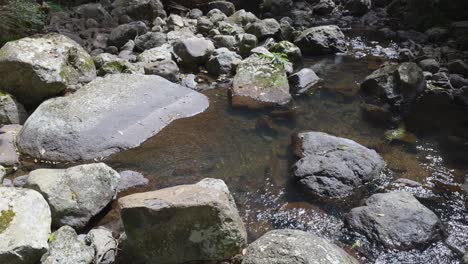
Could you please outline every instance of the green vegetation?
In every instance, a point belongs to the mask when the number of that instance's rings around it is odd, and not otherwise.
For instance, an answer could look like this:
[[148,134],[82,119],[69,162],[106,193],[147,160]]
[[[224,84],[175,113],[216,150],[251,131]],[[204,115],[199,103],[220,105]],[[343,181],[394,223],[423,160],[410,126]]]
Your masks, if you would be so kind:
[[283,53],[278,53],[272,52],[270,56],[270,54],[260,54],[260,57],[266,59],[270,60],[272,63],[276,65],[281,66],[284,68],[285,66],[289,61],[287,54]]
[[15,216],[15,212],[14,214],[13,210],[10,209],[8,210],[4,210],[0,212],[0,233],[1,233],[6,230],[11,222]]
[[1,20],[0,27],[0,46],[9,41],[15,40],[41,32],[46,24],[47,15],[46,14],[40,5],[33,1],[27,0],[0,0],[0,16]]
[[398,128],[393,130],[389,130],[385,132],[385,138],[390,142],[394,141],[395,140],[399,140],[403,139],[406,135],[406,129],[404,125],[402,125]]

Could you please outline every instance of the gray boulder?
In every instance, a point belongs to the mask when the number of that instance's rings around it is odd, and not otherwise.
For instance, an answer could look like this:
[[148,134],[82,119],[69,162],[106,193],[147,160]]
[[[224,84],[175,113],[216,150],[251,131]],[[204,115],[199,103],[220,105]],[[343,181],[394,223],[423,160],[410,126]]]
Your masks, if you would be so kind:
[[94,255],[94,264],[114,264],[118,249],[118,245],[117,240],[113,238],[111,231],[103,227],[99,227],[89,231],[85,238],[86,244],[92,246],[94,249],[95,254]]
[[77,234],[73,228],[69,226],[63,226],[54,233],[50,242],[50,247],[46,254],[43,255],[41,259],[41,264],[91,264],[95,262],[93,262],[95,253],[93,247],[87,245],[82,241],[78,240]]
[[225,15],[230,16],[236,11],[233,3],[226,1],[222,1],[218,0],[216,1],[210,1],[206,3],[200,4],[199,7],[202,11],[207,12],[208,12],[213,9],[217,9],[224,13]]
[[349,10],[353,16],[361,16],[365,14],[371,9],[371,4],[372,6],[371,0],[347,0],[345,6],[345,8]]
[[268,107],[278,105],[283,105],[287,103],[291,100],[291,96],[289,92],[289,86],[284,65],[274,63],[267,57],[263,57],[260,55],[255,54],[242,61],[237,68],[237,72],[233,80],[232,95],[232,105],[251,108],[257,108]]
[[146,50],[137,56],[137,61],[140,62],[149,63],[166,60],[171,60],[172,58],[172,47],[169,45],[162,45],[162,46]]
[[335,4],[333,0],[319,0],[313,7],[313,13],[319,15],[327,15],[331,13],[335,8],[336,5]]
[[115,46],[119,48],[123,47],[129,40],[134,40],[137,36],[147,34],[148,28],[143,22],[139,21],[120,25],[112,30],[109,35],[108,44],[110,46]]
[[15,144],[15,140],[18,134],[22,127],[23,126],[17,125],[6,125],[0,128],[0,165],[11,166],[17,165],[19,162],[19,154],[17,151]]
[[213,41],[216,48],[226,48],[232,50],[236,47],[237,43],[237,40],[235,36],[229,35],[217,35],[213,37]]
[[332,25],[327,26],[323,26],[313,27],[305,30],[295,39],[295,43],[301,50],[304,55],[320,55],[339,52],[345,52],[347,49],[347,45],[343,34],[339,27]]
[[275,19],[269,18],[270,19],[259,20],[255,22],[248,25],[246,29],[247,33],[255,35],[259,40],[264,40],[271,37],[277,37],[280,33],[281,29],[280,25]]
[[134,194],[119,199],[122,220],[127,237],[128,253],[140,259],[145,263],[167,264],[172,263],[184,263],[192,261],[198,261],[203,263],[226,260],[239,253],[246,243],[246,231],[238,212],[234,200],[230,194],[228,188],[222,180],[206,179],[196,184],[190,185],[183,185],[151,192]]
[[158,17],[166,18],[166,13],[164,7],[160,0],[117,0],[112,3],[113,10],[111,14],[115,17],[120,17],[125,15],[129,16],[132,20],[145,20],[151,22]]
[[0,92],[0,125],[15,124],[23,124],[27,118],[28,114],[22,105],[14,99],[11,95]]
[[387,65],[375,71],[365,79],[361,85],[361,89],[368,95],[377,97],[391,105],[398,110],[405,110],[426,88],[426,83],[422,69],[418,67],[415,63],[409,62],[396,65]]
[[349,139],[341,138],[318,132],[304,132],[298,134],[295,149],[296,155],[300,158],[294,166],[294,175],[305,188],[313,194],[320,197],[333,198],[341,198],[353,195],[359,187],[363,187],[364,184],[379,176],[385,164],[384,160],[373,150],[367,148]]
[[199,65],[203,64],[208,60],[215,49],[214,45],[212,41],[200,38],[189,38],[187,39],[182,39],[177,42],[174,46],[174,52],[180,59],[181,63],[188,65]]
[[30,172],[26,186],[28,188],[34,189],[43,194],[51,208],[53,224],[57,227],[67,225],[77,228],[81,228],[85,226],[91,218],[101,211],[113,199],[116,194],[120,178],[119,174],[111,168],[101,162],[96,164],[81,165],[65,169],[40,169]]
[[57,95],[63,91],[69,86],[82,82],[88,82],[96,77],[96,71],[94,63],[91,57],[77,43],[65,36],[57,34],[51,34],[36,38],[26,38],[10,42],[4,45],[0,50],[0,88],[9,93],[15,96],[18,101],[27,107],[36,106],[46,99]]
[[330,264],[358,264],[359,262],[339,247],[329,242],[324,239],[303,231],[286,229],[284,230],[276,230],[270,231],[255,241],[247,247],[245,255],[242,260],[242,264]]
[[146,63],[144,66],[145,74],[150,75],[157,75],[162,77],[170,81],[174,82],[178,81],[179,77],[179,68],[176,63],[172,60],[161,60],[163,61],[159,61],[150,63]]
[[312,69],[308,68],[305,68],[289,76],[288,80],[289,80],[290,87],[291,93],[298,94],[304,93],[310,89],[314,87],[315,87],[322,82],[322,79],[317,76],[317,75]]
[[170,82],[158,76],[123,74],[114,74],[99,78],[82,88],[71,96],[50,100],[42,104],[28,119],[18,137],[18,146],[21,152],[31,156],[49,160],[87,160],[108,156],[119,151],[135,147],[156,134],[175,119],[193,116],[205,110],[208,106],[208,100],[204,95]]
[[225,48],[219,48],[214,51],[207,63],[206,67],[209,73],[215,75],[228,74],[232,74],[235,70],[238,64],[242,61],[242,57],[236,53]]
[[425,246],[441,238],[441,223],[437,216],[430,210],[423,205],[409,193],[405,192],[391,192],[393,193],[374,194],[366,200],[365,206],[354,208],[346,217],[346,224],[352,229],[367,236],[371,241],[389,248],[394,248],[407,250],[421,246]]
[[161,46],[165,43],[167,42],[167,36],[165,33],[159,32],[149,32],[147,33],[136,37],[135,42],[135,46],[137,51],[143,51]]
[[239,51],[240,55],[244,57],[248,57],[251,53],[251,50],[257,47],[258,41],[257,37],[255,35],[249,34],[243,34],[238,38],[240,38],[239,43]]
[[301,49],[292,43],[288,41],[281,41],[279,42],[274,44],[267,49],[271,52],[278,53],[287,55],[288,59],[293,65],[294,69],[298,69],[303,65]]
[[425,71],[433,73],[437,73],[438,72],[440,68],[440,64],[434,59],[425,59],[423,60],[422,60],[418,63],[422,70]]
[[0,263],[17,264],[36,264],[48,248],[48,241],[51,230],[51,215],[49,207],[42,195],[35,191],[26,189],[10,187],[0,187]]

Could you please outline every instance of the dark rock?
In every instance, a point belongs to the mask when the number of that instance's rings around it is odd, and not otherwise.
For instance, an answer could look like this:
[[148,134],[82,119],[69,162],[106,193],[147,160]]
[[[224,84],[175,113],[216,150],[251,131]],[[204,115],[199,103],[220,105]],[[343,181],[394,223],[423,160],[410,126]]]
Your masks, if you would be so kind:
[[298,72],[293,74],[288,78],[290,85],[290,89],[291,93],[295,94],[299,94],[307,92],[310,89],[316,86],[323,81],[322,80],[322,79],[317,76],[315,72],[311,69],[307,68],[304,68]]
[[219,48],[214,51],[207,63],[206,67],[209,73],[217,76],[223,74],[230,74],[234,73],[237,66],[242,60],[242,57],[236,53],[225,48]]
[[321,0],[313,6],[313,13],[319,15],[327,15],[331,13],[334,9],[335,7],[335,3],[331,0]]
[[331,53],[342,52],[346,51],[347,49],[345,40],[344,35],[341,31],[337,26],[321,26],[317,27],[313,27],[305,30],[295,39],[295,43],[301,50],[304,55],[319,55]]
[[109,46],[115,46],[119,48],[126,44],[129,40],[134,40],[137,36],[145,34],[148,30],[147,26],[142,22],[132,22],[132,23],[120,25],[112,30],[109,36],[108,42]]
[[375,194],[368,198],[365,206],[354,208],[346,217],[346,223],[350,228],[367,236],[374,243],[383,245],[388,248],[393,248],[407,250],[427,245],[441,238],[441,223],[437,216],[430,210],[424,206],[409,193],[405,192],[394,192],[390,193]]
[[230,16],[236,12],[235,7],[233,3],[226,1],[212,1],[205,4],[202,4],[198,6],[200,9],[206,13],[213,9],[217,9],[224,13],[226,16]]
[[432,27],[425,31],[425,33],[428,37],[428,40],[435,43],[441,42],[446,40],[448,36],[448,30],[444,28],[438,27]]
[[433,73],[435,73],[439,71],[440,67],[439,63],[434,59],[425,59],[423,60],[422,60],[418,63],[420,67],[421,67],[423,71],[427,71]]
[[356,16],[361,16],[365,14],[370,10],[371,6],[371,0],[347,0],[345,6],[345,8],[349,10],[351,13],[352,14]]
[[450,62],[449,61],[448,67],[449,71],[453,74],[459,74],[468,77],[468,64],[461,60],[455,60]]
[[202,16],[197,19],[197,31],[200,33],[205,34],[209,32],[213,27],[214,29],[214,24],[209,18]]
[[281,28],[279,23],[274,19],[268,19],[260,20],[258,21],[253,23],[248,26],[247,25],[246,31],[247,33],[255,35],[258,39],[259,40],[264,40],[268,38],[273,37],[273,38],[279,36]]
[[296,70],[302,67],[303,63],[301,50],[295,45],[288,41],[281,41],[277,43],[272,45],[267,49],[271,52],[283,54],[286,54],[288,58],[289,62],[293,64],[294,69]]
[[119,17],[123,15],[127,15],[134,20],[145,20],[151,22],[158,17],[166,18],[166,13],[163,6],[160,0],[117,0],[112,3],[113,10],[111,14],[115,17]]
[[149,32],[147,33],[137,37],[135,40],[135,46],[137,51],[142,51],[161,46],[162,45],[167,42],[167,38],[166,34],[159,32]]
[[455,74],[451,74],[450,77],[450,84],[451,84],[453,88],[457,88],[468,87],[468,79],[463,78],[461,75]]
[[294,175],[305,188],[313,194],[321,197],[336,198],[345,197],[353,195],[357,189],[373,179],[379,176],[385,164],[384,160],[373,150],[367,148],[349,139],[341,138],[318,132],[304,132],[298,134],[296,145],[296,155],[300,158],[294,166]]
[[216,48],[226,48],[232,50],[236,47],[237,43],[237,41],[236,37],[229,35],[215,35],[217,36],[213,37],[213,41]]
[[248,57],[251,53],[251,50],[255,48],[257,46],[258,42],[258,40],[256,36],[251,34],[243,34],[240,36],[239,47],[239,51],[240,55],[244,57]]

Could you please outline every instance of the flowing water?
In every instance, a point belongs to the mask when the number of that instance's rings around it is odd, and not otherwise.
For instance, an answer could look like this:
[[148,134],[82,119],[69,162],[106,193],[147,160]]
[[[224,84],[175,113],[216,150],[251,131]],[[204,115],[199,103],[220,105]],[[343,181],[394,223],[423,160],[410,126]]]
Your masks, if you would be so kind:
[[[210,106],[204,113],[188,119],[177,120],[137,148],[114,155],[104,162],[119,171],[136,170],[151,180],[149,186],[128,191],[120,196],[135,192],[148,191],[181,184],[191,184],[208,177],[223,179],[231,190],[247,228],[250,242],[269,230],[280,228],[291,228],[305,230],[330,239],[361,259],[362,263],[459,263],[463,250],[468,246],[468,229],[467,200],[460,188],[468,168],[468,158],[466,150],[446,143],[447,134],[433,133],[416,134],[416,142],[389,142],[384,138],[385,129],[373,125],[363,118],[360,107],[359,83],[386,59],[396,54],[391,44],[386,49],[373,42],[370,47],[358,37],[351,41],[353,53],[333,56],[319,57],[305,60],[305,66],[313,68],[324,81],[322,88],[294,98],[291,104],[282,108],[259,111],[235,109],[230,106],[227,88],[228,84],[220,84],[216,88],[203,91],[210,101]],[[291,177],[291,166],[295,161],[292,150],[292,138],[295,133],[308,130],[320,131],[354,140],[363,145],[377,150],[387,162],[388,166],[382,176],[369,186],[369,192],[381,192],[398,189],[410,191],[439,216],[447,228],[447,243],[438,242],[424,249],[407,252],[383,250],[371,245],[366,239],[350,232],[343,225],[343,215],[353,207],[359,205],[359,201],[346,201],[338,205],[315,200],[304,194]],[[422,187],[407,187],[391,184],[392,179],[407,178],[421,183]],[[117,218],[116,203],[100,223],[105,224]]]

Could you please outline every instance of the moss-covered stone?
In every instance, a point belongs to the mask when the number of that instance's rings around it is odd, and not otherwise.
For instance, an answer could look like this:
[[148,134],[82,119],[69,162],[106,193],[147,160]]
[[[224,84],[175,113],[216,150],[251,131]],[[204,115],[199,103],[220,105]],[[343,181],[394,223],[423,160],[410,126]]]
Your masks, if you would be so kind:
[[15,214],[13,210],[11,209],[7,210],[0,211],[0,233],[1,233],[7,229],[9,225],[13,220],[15,216]]

